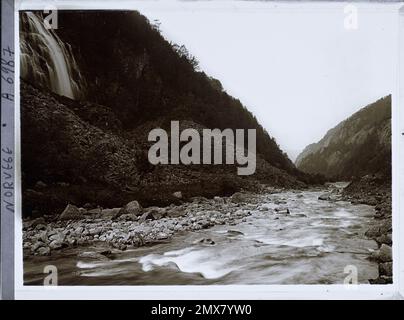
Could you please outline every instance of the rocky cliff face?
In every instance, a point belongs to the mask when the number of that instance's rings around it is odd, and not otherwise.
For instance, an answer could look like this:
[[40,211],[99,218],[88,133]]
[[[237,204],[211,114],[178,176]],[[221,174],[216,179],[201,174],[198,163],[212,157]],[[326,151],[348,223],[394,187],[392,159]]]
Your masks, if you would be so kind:
[[361,177],[368,174],[374,174],[379,173],[386,176],[391,176],[391,97],[389,96],[365,107],[332,129],[317,143],[312,144],[306,147],[296,160],[296,165],[299,169],[308,173],[319,173],[331,178],[342,179],[350,179],[353,177]]

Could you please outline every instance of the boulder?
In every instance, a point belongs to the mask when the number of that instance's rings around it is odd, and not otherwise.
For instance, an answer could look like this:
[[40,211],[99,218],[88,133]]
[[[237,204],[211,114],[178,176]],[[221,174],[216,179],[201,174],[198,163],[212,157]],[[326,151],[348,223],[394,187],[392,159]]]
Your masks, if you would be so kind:
[[198,241],[198,243],[200,243],[204,245],[211,245],[209,246],[215,245],[215,241],[209,238],[204,238]]
[[139,216],[141,215],[143,210],[141,206],[138,201],[134,200],[126,204],[122,210],[121,214],[129,214],[135,216]]
[[76,231],[74,231],[76,235],[81,235],[83,233],[84,229],[84,228],[83,226],[79,226],[74,230]]
[[33,220],[32,221],[29,225],[29,226],[33,228],[36,227],[36,226],[42,224],[40,225],[45,225],[46,223],[45,219],[42,217],[38,217],[40,218],[37,218]]
[[380,236],[381,236],[381,234],[380,227],[378,226],[373,226],[369,228],[365,233],[366,236],[370,238],[376,238]]
[[330,194],[323,194],[319,196],[318,199],[319,200],[324,200],[322,201],[330,200]]
[[235,192],[230,198],[231,202],[236,203],[244,203],[249,202],[250,198],[251,200],[251,195],[247,193],[243,192]]
[[125,221],[133,221],[138,219],[138,217],[131,214],[123,214],[119,216],[118,220]]
[[173,195],[175,197],[179,199],[182,199],[183,195],[182,197],[182,192],[180,191],[176,191],[178,192],[174,192]]
[[180,217],[186,215],[186,211],[181,207],[174,207],[166,211],[165,215],[168,217],[173,217],[171,218]]
[[213,198],[215,202],[219,204],[223,204],[225,203],[225,199],[221,197],[216,196]]
[[200,220],[197,222],[201,227],[205,229],[209,227],[211,225],[210,221],[207,220],[207,219],[204,219]]
[[37,231],[42,230],[46,230],[46,226],[43,224],[38,224],[35,226],[35,230],[39,230]]
[[388,262],[392,261],[392,248],[389,246],[385,244],[382,244],[380,248],[379,257],[380,261],[384,262]]
[[391,262],[392,260],[392,251],[391,247],[385,244],[382,244],[379,250],[376,251],[372,253],[370,258],[379,262]]
[[39,247],[37,251],[36,249],[36,254],[40,255],[41,256],[49,256],[51,252],[51,251],[49,247],[40,247],[40,249]]
[[384,263],[380,263],[379,266],[379,275],[382,276],[386,276],[391,277],[392,275],[392,262],[386,262]]
[[196,196],[191,198],[190,197],[191,202],[199,204],[203,203],[208,202],[208,199],[204,197],[200,196]]
[[55,240],[50,242],[49,247],[51,250],[55,250],[60,249],[64,247],[64,243],[57,240]]
[[59,217],[60,220],[78,220],[82,218],[82,216],[79,210],[76,206],[69,204],[68,204],[62,213]]
[[33,252],[33,253],[37,251],[40,248],[46,245],[43,242],[39,241],[35,242],[31,247],[31,252]]
[[65,235],[63,233],[59,232],[60,233],[55,233],[49,236],[49,241],[54,241],[58,242],[63,243],[63,242],[65,239]]
[[166,212],[164,208],[155,207],[152,207],[145,209],[145,211],[141,217],[139,221],[139,222],[143,222],[147,219],[155,220],[160,219],[166,215]]
[[376,238],[376,241],[380,244],[386,244],[390,246],[391,246],[392,242],[392,239],[391,234],[385,234],[381,235],[382,236]]
[[168,238],[169,237],[167,233],[164,232],[160,232],[156,235],[156,239],[159,240],[163,240]]
[[96,236],[94,235],[98,235],[103,232],[103,228],[99,227],[95,227],[97,228],[90,228],[88,231],[89,235]]
[[106,219],[114,219],[120,215],[121,213],[122,208],[113,208],[111,209],[103,209],[101,212],[101,218]]
[[227,235],[228,234],[232,236],[244,235],[244,233],[240,231],[236,230],[231,230],[231,229],[227,231]]

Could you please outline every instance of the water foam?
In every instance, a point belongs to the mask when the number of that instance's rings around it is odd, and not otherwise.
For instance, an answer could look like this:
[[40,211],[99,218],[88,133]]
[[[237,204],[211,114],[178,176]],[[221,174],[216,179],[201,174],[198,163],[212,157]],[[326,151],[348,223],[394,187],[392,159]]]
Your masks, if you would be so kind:
[[142,271],[147,272],[154,270],[156,266],[159,267],[164,267],[173,264],[182,272],[187,273],[199,273],[206,279],[218,279],[237,269],[233,267],[227,267],[224,262],[217,259],[213,259],[211,252],[208,250],[195,250],[191,248],[186,248],[179,250],[171,251],[167,252],[162,255],[158,254],[152,254],[142,257],[139,261],[142,265]]

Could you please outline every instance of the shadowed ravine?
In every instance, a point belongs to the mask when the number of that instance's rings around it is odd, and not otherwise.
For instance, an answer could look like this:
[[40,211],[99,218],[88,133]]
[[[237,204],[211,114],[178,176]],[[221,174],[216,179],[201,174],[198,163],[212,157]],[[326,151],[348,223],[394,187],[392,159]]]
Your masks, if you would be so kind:
[[[344,268],[350,264],[358,269],[358,279],[360,283],[368,283],[368,279],[378,277],[377,263],[368,260],[370,253],[378,248],[376,242],[365,237],[364,233],[371,224],[374,213],[373,207],[365,205],[355,205],[342,201],[336,202],[317,200],[324,190],[319,191],[292,191],[263,195],[259,210],[251,210],[251,214],[234,225],[216,225],[209,229],[177,233],[170,241],[125,251],[117,254],[113,260],[98,261],[76,257],[79,253],[85,251],[100,250],[100,247],[92,247],[65,249],[49,257],[30,257],[25,260],[25,284],[41,284],[44,277],[43,268],[47,265],[55,265],[58,269],[60,285],[128,285],[205,284],[342,284],[346,275]],[[289,208],[290,215],[277,213],[272,209],[284,206]]]

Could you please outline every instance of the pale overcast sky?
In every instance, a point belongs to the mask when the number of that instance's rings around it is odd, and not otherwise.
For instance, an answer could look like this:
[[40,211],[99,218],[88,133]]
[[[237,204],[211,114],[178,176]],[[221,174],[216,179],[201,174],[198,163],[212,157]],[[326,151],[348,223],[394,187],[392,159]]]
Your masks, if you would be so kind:
[[240,99],[245,106],[256,115],[259,121],[277,141],[293,160],[306,145],[318,141],[331,128],[364,106],[388,94],[393,90],[397,32],[397,15],[393,5],[358,4],[358,29],[347,31],[344,27],[344,4],[321,5],[241,1],[184,1],[162,0],[132,4],[151,21],[156,19],[160,21],[164,38],[184,46],[199,60],[201,69],[209,75],[219,79],[228,93]]

